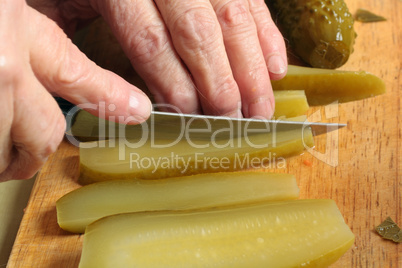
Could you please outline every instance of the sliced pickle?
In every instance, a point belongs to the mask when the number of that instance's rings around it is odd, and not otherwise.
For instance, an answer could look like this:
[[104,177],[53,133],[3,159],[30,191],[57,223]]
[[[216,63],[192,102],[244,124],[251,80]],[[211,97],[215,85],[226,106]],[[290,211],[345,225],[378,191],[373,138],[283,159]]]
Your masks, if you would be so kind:
[[145,268],[172,267],[291,267],[327,267],[343,255],[353,245],[354,237],[333,200],[295,200],[293,201],[263,202],[250,205],[197,211],[172,211],[129,213],[105,217],[88,226],[84,236],[83,248],[79,268],[100,267],[141,267]]
[[306,114],[309,108],[306,96],[304,90],[285,90],[281,91],[274,91],[275,101],[275,109],[274,118],[288,118],[301,116]]
[[[268,126],[272,129],[258,129],[247,130],[244,125],[227,127],[217,126],[217,129],[202,129],[201,122],[197,122],[199,129],[186,129],[182,137],[163,139],[162,135],[168,137],[178,132],[174,129],[168,127],[163,131],[158,131],[155,137],[151,135],[141,137],[144,139],[131,140],[123,139],[80,143],[80,172],[79,183],[86,184],[101,181],[117,179],[154,179],[225,171],[231,171],[262,167],[267,168],[286,166],[285,157],[301,154],[306,147],[313,147],[314,143],[311,129],[308,127],[282,124]],[[255,131],[254,133],[242,134],[236,137],[238,131]],[[232,121],[226,122],[233,125]]]
[[280,173],[276,174],[259,171],[248,171],[244,172],[226,172],[205,174],[156,180],[118,180],[96,183],[82,187],[63,196],[56,202],[58,223],[62,229],[72,232],[83,233],[87,225],[103,217],[120,213],[144,211],[197,209],[204,208],[217,207],[247,203],[255,203],[261,201],[296,199],[299,197],[299,189],[294,176]]
[[304,90],[308,101],[309,105],[325,105],[337,101],[341,103],[359,100],[379,95],[385,93],[385,82],[378,77],[365,71],[351,71],[331,70],[315,68],[303,67],[289,65],[287,75],[283,79],[276,81],[272,81],[272,83],[274,90]]

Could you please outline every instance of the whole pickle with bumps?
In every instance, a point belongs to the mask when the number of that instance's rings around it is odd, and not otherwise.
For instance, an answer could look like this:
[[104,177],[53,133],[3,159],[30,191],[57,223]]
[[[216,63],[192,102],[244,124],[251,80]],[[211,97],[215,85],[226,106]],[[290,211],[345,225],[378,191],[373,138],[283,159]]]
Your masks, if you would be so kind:
[[283,34],[289,41],[291,47],[298,56],[304,61],[313,67],[320,68],[334,69],[339,67],[346,63],[350,55],[353,51],[353,47],[356,35],[353,27],[354,21],[352,16],[343,0],[269,0],[270,4],[271,12],[277,15],[278,22]]

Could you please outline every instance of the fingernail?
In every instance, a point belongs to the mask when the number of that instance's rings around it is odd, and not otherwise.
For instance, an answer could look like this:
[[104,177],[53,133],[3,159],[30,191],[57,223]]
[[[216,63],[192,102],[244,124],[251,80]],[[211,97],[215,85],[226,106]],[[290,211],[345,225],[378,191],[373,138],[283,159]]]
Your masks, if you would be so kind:
[[258,118],[270,119],[273,115],[274,111],[270,100],[265,98],[260,98],[255,101],[249,105],[249,110],[248,108],[249,115],[247,116],[251,117]]
[[129,102],[130,111],[129,109],[130,115],[135,119],[133,120],[138,122],[136,123],[140,123],[146,120],[150,115],[151,109],[151,105],[149,99],[143,94],[132,91],[131,93],[130,91]]
[[286,72],[286,68],[287,68],[285,63],[281,56],[277,55],[274,55],[270,57],[268,61],[268,69],[270,73],[277,74],[282,74]]
[[233,118],[243,118],[242,111],[239,109],[236,110],[228,113],[227,113],[224,115],[222,116],[225,116]]

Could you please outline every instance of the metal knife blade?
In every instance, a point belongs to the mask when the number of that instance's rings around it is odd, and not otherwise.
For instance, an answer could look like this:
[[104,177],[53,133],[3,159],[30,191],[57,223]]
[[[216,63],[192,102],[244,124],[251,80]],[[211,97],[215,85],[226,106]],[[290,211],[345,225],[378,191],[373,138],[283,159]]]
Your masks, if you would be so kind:
[[214,130],[215,129],[224,128],[230,122],[240,124],[250,129],[262,129],[266,128],[268,129],[285,130],[289,129],[311,127],[314,136],[323,134],[334,131],[347,126],[347,124],[335,123],[328,123],[301,121],[275,120],[270,120],[250,118],[233,118],[221,116],[201,115],[165,112],[157,111],[152,111],[150,119],[154,122],[155,125],[175,126],[179,126],[183,124],[190,124],[195,125],[209,122]]
[[330,123],[323,123],[307,122],[305,116],[301,121],[271,120],[243,118],[234,118],[219,116],[186,114],[156,111],[152,112],[148,120],[141,124],[133,125],[124,125],[98,118],[76,107],[66,114],[66,118],[68,126],[66,134],[71,137],[73,136],[82,141],[87,141],[114,138],[120,138],[139,139],[150,135],[157,139],[170,139],[175,140],[179,138],[191,137],[192,139],[205,140],[224,138],[228,136],[232,138],[241,137],[262,133],[279,133],[282,131],[300,130],[302,132],[306,129],[311,129],[312,134],[316,136],[322,134],[337,130],[346,126],[346,124]]

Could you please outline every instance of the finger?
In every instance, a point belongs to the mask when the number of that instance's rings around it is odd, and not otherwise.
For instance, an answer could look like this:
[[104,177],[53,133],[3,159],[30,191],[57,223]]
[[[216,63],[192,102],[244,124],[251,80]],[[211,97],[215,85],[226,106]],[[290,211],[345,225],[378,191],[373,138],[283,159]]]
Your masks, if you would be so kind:
[[273,21],[267,6],[263,0],[248,0],[250,6],[250,10],[256,24],[257,28],[258,35],[265,60],[268,67],[269,72],[271,80],[277,80],[282,78],[286,75],[287,69],[287,63],[286,46],[282,35]]
[[[0,98],[1,102],[0,109],[0,168],[0,174],[4,172],[10,163],[11,161],[11,153],[12,143],[10,133],[12,123],[13,115],[13,105],[14,101],[12,92],[12,84],[13,82],[9,67],[5,62],[6,60],[5,55],[1,55],[0,58],[1,63],[0,66]],[[3,181],[0,175],[0,181]]]
[[87,110],[96,115],[105,115],[107,119],[114,119],[121,122],[128,123],[140,123],[146,120],[150,116],[151,105],[150,101],[144,93],[115,74],[99,67],[92,62],[79,50],[56,24],[43,15],[28,7],[32,22],[30,32],[33,33],[30,39],[35,41],[31,44],[30,53],[30,57],[31,65],[39,81],[51,92],[85,108],[90,106],[87,104],[95,104],[94,109]]
[[203,112],[207,114],[238,116],[242,116],[239,111],[240,95],[238,86],[233,76],[229,61],[228,60],[223,41],[222,33],[214,11],[209,1],[205,0],[183,1],[169,1],[157,0],[155,1],[170,32],[173,41],[174,47],[192,75],[198,90]]
[[222,29],[223,37],[227,53],[232,67],[233,73],[240,90],[243,108],[243,114],[247,117],[257,117],[269,118],[273,115],[274,107],[274,99],[268,71],[264,59],[259,40],[255,23],[250,11],[246,0],[215,0],[211,1],[216,13]]
[[[19,70],[16,59],[13,55],[20,55],[13,52],[22,46],[17,37],[16,33],[19,32],[18,23],[13,24],[16,16],[21,15],[20,13],[24,3],[23,1],[14,0],[2,1],[2,2],[2,7],[0,10],[0,36],[1,40],[7,40],[7,42],[1,42],[0,45],[0,182],[6,181],[12,179],[8,174],[7,177],[5,173],[13,159],[12,148],[13,145],[10,133],[11,131],[14,114],[14,84],[21,76],[15,72]],[[15,26],[14,31],[9,30]]]
[[149,89],[158,103],[168,103],[178,108],[185,113],[200,113],[201,111],[198,100],[196,87],[191,77],[174,48],[168,31],[153,1],[141,1],[125,0],[123,1],[106,1],[106,4],[98,7],[99,11],[104,17],[112,29],[133,66],[146,83]]
[[12,157],[12,161],[2,175],[6,178],[11,179],[30,179],[46,161],[49,156],[55,152],[63,138],[66,127],[66,123],[60,109],[52,96],[38,82],[33,74],[26,70],[25,73],[28,79],[14,85],[14,99],[16,104],[14,108],[14,117],[10,135],[13,141]]
[[4,113],[1,114],[2,128],[0,139],[6,145],[1,147],[1,152],[0,157],[3,163],[0,172],[0,181],[4,181],[14,179],[27,179],[32,177],[45,162],[49,155],[55,151],[60,143],[64,135],[66,122],[57,104],[51,95],[40,84],[30,69],[28,64],[25,64],[17,52],[8,50],[7,56],[2,57],[2,67],[8,71],[1,71],[0,79],[5,87],[2,87],[1,96],[5,97],[2,101],[2,108]]
[[55,101],[37,80],[30,67],[27,49],[30,40],[26,38],[26,24],[19,20],[15,21],[16,16],[29,20],[25,1],[12,0],[5,4],[0,13],[0,37],[9,42],[0,44],[0,77],[1,91],[0,106],[2,110],[0,115],[1,121],[0,141],[2,144],[0,148],[0,157],[3,162],[0,168],[0,182],[12,179],[24,179],[31,178],[45,161],[49,155],[55,151],[63,137],[66,123],[62,114]]

